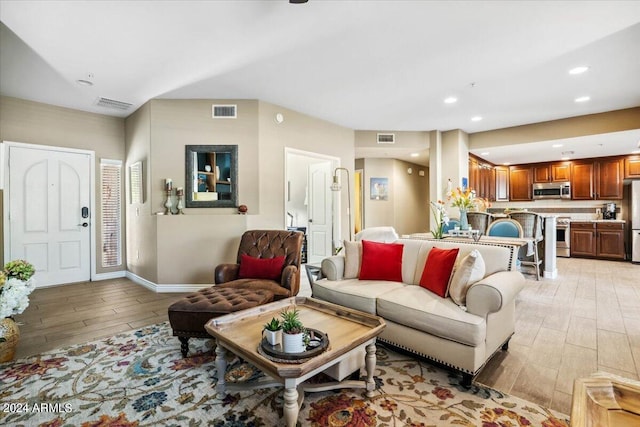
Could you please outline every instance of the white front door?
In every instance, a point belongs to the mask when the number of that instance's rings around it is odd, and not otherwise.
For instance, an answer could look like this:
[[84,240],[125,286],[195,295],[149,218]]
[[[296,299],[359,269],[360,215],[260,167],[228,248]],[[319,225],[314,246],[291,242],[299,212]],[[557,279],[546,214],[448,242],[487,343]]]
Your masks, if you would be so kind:
[[90,280],[91,241],[90,194],[90,184],[91,158],[89,154],[42,149],[9,146],[9,184],[8,188],[10,241],[9,252],[5,257],[7,260],[24,259],[32,263],[36,270],[36,282],[38,286],[44,286]]
[[310,164],[308,172],[309,200],[308,201],[309,217],[308,238],[308,263],[319,263],[325,258],[331,256],[332,226],[331,197],[330,185],[331,183],[331,161],[325,161],[320,163]]

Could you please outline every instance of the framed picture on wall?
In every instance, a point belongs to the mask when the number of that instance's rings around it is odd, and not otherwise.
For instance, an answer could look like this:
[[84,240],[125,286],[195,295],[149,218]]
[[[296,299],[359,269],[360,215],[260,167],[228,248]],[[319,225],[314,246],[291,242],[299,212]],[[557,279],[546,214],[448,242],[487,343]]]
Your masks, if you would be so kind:
[[384,200],[384,201],[388,200],[389,192],[388,182],[388,178],[370,178],[370,199],[373,200]]

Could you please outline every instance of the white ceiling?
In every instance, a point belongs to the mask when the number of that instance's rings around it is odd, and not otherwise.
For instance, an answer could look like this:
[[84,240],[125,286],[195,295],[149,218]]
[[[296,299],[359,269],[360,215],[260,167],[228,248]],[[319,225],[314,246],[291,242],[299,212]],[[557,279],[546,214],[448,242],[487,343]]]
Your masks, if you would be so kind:
[[[213,98],[260,99],[354,129],[433,130],[461,129],[470,133],[518,125],[640,106],[640,1],[512,1],[441,2],[437,1],[345,1],[311,0],[307,4],[293,5],[284,0],[258,1],[0,1],[0,88],[0,94],[124,118],[151,98]],[[94,105],[99,96],[134,104],[126,113]],[[576,65],[589,65],[588,73],[571,77],[567,71]],[[86,88],[75,83],[91,74],[94,85]],[[579,105],[572,100],[581,95],[591,95],[591,101]],[[458,102],[449,106],[442,101],[449,96],[457,96]],[[475,114],[484,117],[480,122],[469,121]],[[516,153],[523,155],[520,144]]]

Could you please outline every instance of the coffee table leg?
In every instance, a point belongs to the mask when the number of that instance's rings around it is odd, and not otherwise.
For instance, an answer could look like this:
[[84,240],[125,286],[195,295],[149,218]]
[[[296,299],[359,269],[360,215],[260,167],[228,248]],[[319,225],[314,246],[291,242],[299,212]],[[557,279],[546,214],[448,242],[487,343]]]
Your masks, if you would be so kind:
[[298,399],[299,395],[296,386],[294,385],[291,387],[285,384],[284,397],[284,419],[286,427],[295,427],[296,425],[299,413],[299,406]]
[[219,342],[216,347],[216,358],[215,362],[217,370],[218,380],[216,385],[217,397],[222,400],[226,394],[226,389],[225,376],[227,364],[225,354],[226,356],[226,350]]
[[366,396],[370,398],[374,396],[374,392],[376,387],[374,379],[374,372],[376,364],[376,346],[374,342],[366,346],[365,366],[367,371],[366,384]]

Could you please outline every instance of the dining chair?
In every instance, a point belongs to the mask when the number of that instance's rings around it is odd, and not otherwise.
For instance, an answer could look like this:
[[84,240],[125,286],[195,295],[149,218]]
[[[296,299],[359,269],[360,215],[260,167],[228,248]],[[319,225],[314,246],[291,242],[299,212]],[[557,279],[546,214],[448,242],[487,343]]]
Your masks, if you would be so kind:
[[507,237],[511,237],[518,238],[523,236],[523,231],[521,225],[516,221],[512,219],[506,218],[501,218],[503,219],[498,219],[490,223],[487,229],[487,236]]
[[522,265],[533,266],[536,270],[536,274],[537,280],[539,280],[540,270],[543,260],[540,256],[539,246],[543,239],[543,221],[541,216],[535,212],[524,211],[520,212],[511,212],[508,217],[516,221],[522,226],[523,232],[522,237],[533,239],[533,254],[526,253],[524,254],[520,253],[519,258]]
[[472,229],[477,230],[486,235],[489,224],[493,221],[493,215],[485,212],[467,212],[467,216],[468,222]]
[[449,221],[449,223],[444,225],[443,233],[447,233],[452,230],[457,226],[459,227],[460,226],[460,222],[458,219],[454,218],[450,218]]

